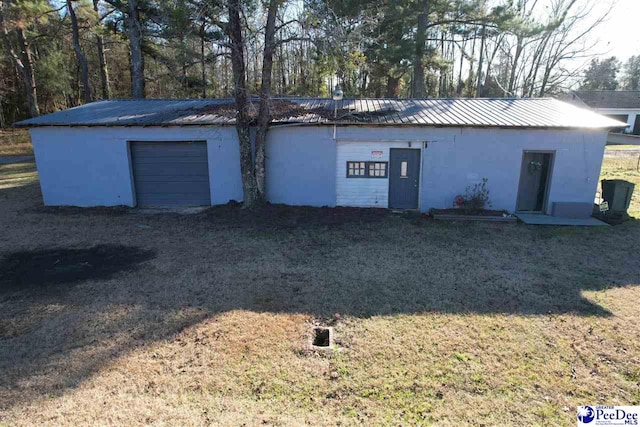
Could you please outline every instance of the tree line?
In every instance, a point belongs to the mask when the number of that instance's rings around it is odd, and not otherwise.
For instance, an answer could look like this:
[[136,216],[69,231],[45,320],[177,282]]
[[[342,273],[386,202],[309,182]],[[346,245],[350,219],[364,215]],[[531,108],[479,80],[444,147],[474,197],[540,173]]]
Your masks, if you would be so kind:
[[624,62],[619,61],[615,56],[602,59],[598,58],[592,59],[584,74],[584,78],[579,89],[588,90],[628,90],[635,91],[640,90],[640,55],[634,55]]
[[[274,5],[264,1],[246,0],[238,2],[247,93],[259,95],[265,68],[270,68],[273,92],[278,95],[327,96],[338,85],[348,97],[533,97],[558,93],[576,82],[596,45],[587,35],[606,18],[606,13],[594,17],[595,0],[326,0],[280,0]],[[235,87],[228,0],[0,0],[0,126],[19,119],[74,106],[97,99],[120,98],[231,97]],[[270,7],[275,6],[270,64],[264,64],[265,37]]]

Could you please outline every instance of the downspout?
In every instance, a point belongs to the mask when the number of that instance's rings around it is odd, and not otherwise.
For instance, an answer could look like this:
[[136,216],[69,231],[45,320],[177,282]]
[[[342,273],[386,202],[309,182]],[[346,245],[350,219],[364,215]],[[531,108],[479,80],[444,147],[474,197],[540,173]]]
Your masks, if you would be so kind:
[[336,142],[337,132],[336,119],[337,121],[337,101],[334,100],[334,119],[333,134],[333,138],[334,142]]
[[334,123],[333,138],[334,142],[336,142],[337,134],[337,102],[342,100],[343,98],[343,91],[339,89],[335,89],[332,94],[332,98],[334,103]]

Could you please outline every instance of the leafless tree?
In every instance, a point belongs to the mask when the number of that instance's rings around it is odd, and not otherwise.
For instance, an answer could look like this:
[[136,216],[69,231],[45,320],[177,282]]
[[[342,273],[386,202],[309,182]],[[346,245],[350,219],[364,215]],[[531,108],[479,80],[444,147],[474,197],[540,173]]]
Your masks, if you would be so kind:
[[103,99],[108,99],[111,97],[111,93],[108,69],[105,52],[104,41],[101,31],[101,19],[99,15],[99,0],[93,0],[93,8],[96,14],[97,19],[96,26],[96,41],[100,72],[101,90]]
[[144,58],[142,51],[142,28],[139,16],[138,0],[129,0],[127,14],[127,30],[129,38],[131,60],[132,98],[145,98]]
[[80,37],[77,17],[71,0],[66,0],[66,4],[71,23],[73,46],[78,64],[81,71],[81,76],[83,87],[84,102],[88,103],[92,101],[91,87],[89,83],[89,74],[87,60],[80,44]]

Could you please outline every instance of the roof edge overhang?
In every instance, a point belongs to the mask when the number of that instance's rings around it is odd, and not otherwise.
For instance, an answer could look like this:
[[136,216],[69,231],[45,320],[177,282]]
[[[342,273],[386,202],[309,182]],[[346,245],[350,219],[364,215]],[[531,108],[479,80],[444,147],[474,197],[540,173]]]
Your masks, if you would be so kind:
[[[628,124],[621,124],[617,126],[597,127],[561,126],[525,126],[503,125],[485,125],[477,124],[473,125],[463,124],[428,124],[406,123],[401,124],[393,123],[373,123],[351,122],[321,122],[313,123],[291,122],[278,122],[270,124],[270,128],[287,127],[331,127],[335,126],[342,127],[391,127],[434,128],[464,128],[497,129],[516,130],[520,129],[527,130],[571,130],[594,131],[607,131],[627,128]],[[187,128],[202,127],[235,127],[235,123],[218,123],[210,124],[204,123],[182,124],[169,124],[165,123],[153,124],[99,124],[95,123],[63,124],[22,124],[18,122],[13,125],[16,128],[32,129],[37,128],[125,128],[178,128],[183,127]],[[255,125],[250,125],[251,128],[255,128]]]

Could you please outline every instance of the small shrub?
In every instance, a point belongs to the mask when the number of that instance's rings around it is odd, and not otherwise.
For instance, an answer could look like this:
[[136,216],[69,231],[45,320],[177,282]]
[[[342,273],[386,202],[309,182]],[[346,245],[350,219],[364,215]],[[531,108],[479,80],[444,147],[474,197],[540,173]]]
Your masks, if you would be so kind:
[[467,187],[464,196],[459,195],[455,197],[455,206],[464,209],[465,213],[471,214],[475,214],[487,208],[492,206],[489,196],[489,191],[487,187],[487,178],[483,178],[481,182]]

